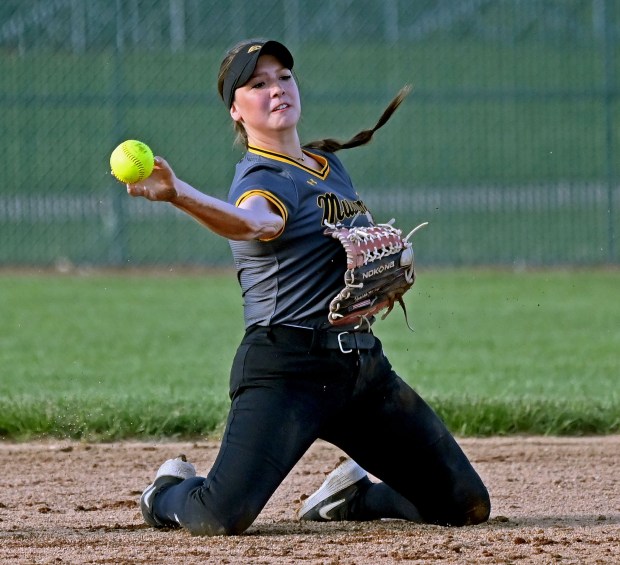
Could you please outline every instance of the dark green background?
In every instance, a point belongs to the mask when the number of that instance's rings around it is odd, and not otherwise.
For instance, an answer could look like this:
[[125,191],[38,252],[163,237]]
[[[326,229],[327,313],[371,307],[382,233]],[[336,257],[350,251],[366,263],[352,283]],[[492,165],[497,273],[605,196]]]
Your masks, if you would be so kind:
[[[304,110],[300,130],[303,141],[324,137],[346,138],[374,124],[386,104],[404,83],[414,84],[413,93],[369,146],[339,153],[379,222],[394,216],[405,231],[424,220],[432,222],[428,235],[419,237],[427,262],[437,264],[499,263],[516,265],[617,263],[620,196],[618,185],[618,2],[582,0],[463,2],[450,3],[427,0],[340,0],[240,2],[177,0],[101,0],[48,3],[28,0],[4,2],[1,7],[0,48],[0,152],[4,160],[4,182],[0,183],[0,264],[220,264],[229,262],[227,245],[167,208],[129,200],[109,173],[108,156],[117,143],[129,137],[143,140],[172,163],[179,176],[211,194],[224,198],[241,150],[234,148],[231,122],[215,88],[217,69],[225,50],[242,37],[266,36],[285,41],[294,51]],[[174,23],[183,22],[182,44]]]

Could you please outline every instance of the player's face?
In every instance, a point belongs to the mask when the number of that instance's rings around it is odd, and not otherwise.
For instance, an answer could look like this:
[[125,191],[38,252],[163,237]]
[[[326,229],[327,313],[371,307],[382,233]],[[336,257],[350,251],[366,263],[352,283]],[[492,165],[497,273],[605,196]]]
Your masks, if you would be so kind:
[[283,67],[277,58],[270,55],[264,55],[259,57],[254,73],[249,81],[244,85],[236,90],[234,99],[230,112],[233,120],[242,122],[250,138],[267,134],[296,128],[301,112],[301,108],[299,92],[296,82],[290,70]]

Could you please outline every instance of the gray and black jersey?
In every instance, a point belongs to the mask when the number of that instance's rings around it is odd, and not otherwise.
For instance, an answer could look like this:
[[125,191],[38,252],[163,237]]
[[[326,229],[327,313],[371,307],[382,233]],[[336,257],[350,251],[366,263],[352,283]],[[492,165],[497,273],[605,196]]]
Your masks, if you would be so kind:
[[373,223],[371,214],[356,192],[349,176],[338,158],[334,154],[315,150],[303,150],[323,166],[318,172],[289,156],[250,146],[238,165],[229,193],[229,202],[237,206],[248,198],[257,195],[264,197],[277,209],[284,220],[284,227],[278,235],[268,240],[230,241],[233,256],[244,301],[245,326],[259,325],[290,324],[317,327],[326,323],[329,302],[343,286],[343,276],[346,269],[346,257],[341,245],[331,237],[324,235],[325,223],[336,224],[367,226]]

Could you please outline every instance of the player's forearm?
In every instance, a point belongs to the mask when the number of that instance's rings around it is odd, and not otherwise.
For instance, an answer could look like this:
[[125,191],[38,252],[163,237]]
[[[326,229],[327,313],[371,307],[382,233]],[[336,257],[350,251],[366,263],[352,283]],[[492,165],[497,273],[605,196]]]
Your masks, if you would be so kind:
[[176,195],[170,202],[176,207],[189,215],[215,233],[229,239],[244,240],[267,238],[277,233],[279,227],[267,217],[262,217],[252,211],[236,207],[221,200],[202,193],[183,181],[177,179]]

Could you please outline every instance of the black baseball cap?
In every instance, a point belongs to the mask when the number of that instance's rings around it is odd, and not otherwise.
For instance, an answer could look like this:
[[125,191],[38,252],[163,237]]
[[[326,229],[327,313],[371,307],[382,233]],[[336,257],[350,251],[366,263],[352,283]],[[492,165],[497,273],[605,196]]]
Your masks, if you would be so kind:
[[286,69],[292,69],[294,62],[293,58],[289,50],[282,44],[274,40],[262,41],[257,41],[251,41],[242,47],[234,57],[223,81],[222,96],[227,108],[231,108],[234,97],[235,90],[245,84],[251,77],[255,69],[259,56],[268,54],[276,57]]

